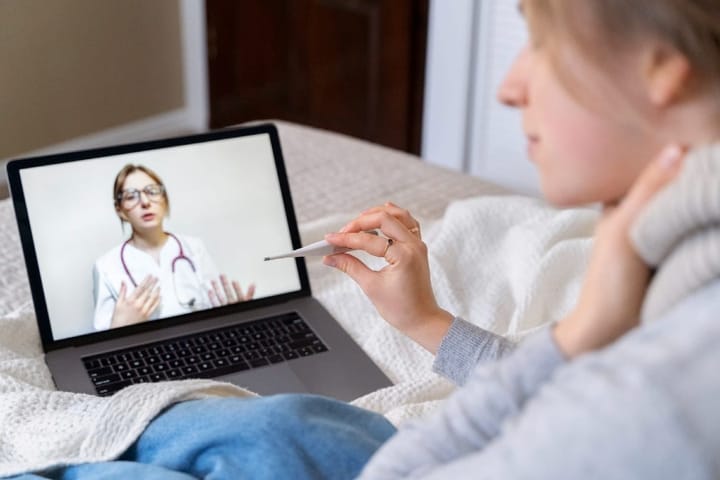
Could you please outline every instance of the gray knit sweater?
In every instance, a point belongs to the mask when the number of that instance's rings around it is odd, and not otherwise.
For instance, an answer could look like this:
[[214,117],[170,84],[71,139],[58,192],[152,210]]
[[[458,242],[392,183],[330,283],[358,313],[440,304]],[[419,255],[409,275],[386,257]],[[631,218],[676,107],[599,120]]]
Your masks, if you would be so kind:
[[720,479],[720,408],[716,407],[720,392],[720,311],[720,145],[695,150],[688,156],[680,176],[652,201],[632,230],[632,240],[642,257],[657,269],[643,305],[642,324],[609,347],[566,363],[547,329],[514,349],[509,342],[457,319],[444,339],[433,368],[462,386],[435,416],[403,429],[374,456],[361,476],[370,479],[400,478],[475,479],[591,479]]

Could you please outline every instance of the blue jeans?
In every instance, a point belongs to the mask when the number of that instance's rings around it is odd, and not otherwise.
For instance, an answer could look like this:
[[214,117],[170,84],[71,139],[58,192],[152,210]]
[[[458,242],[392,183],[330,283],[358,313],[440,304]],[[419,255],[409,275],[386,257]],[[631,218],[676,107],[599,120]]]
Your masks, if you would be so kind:
[[98,479],[138,479],[187,480],[196,478],[217,479],[250,479],[354,478],[381,444],[395,433],[395,429],[383,416],[323,397],[308,395],[278,395],[253,399],[219,398],[188,401],[173,405],[155,418],[132,446],[115,461],[78,465],[12,478],[20,480],[93,478]]

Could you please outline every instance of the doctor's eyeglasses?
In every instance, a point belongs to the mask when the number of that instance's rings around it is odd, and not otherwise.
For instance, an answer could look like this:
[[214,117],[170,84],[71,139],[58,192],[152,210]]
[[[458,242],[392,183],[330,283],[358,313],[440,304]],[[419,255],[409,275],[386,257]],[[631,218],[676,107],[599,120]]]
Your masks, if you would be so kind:
[[134,189],[127,189],[118,194],[118,202],[121,203],[122,207],[126,209],[130,209],[136,206],[141,201],[141,194],[145,194],[147,198],[150,202],[157,203],[161,201],[165,192],[165,189],[163,185],[152,184],[145,186],[142,190]]

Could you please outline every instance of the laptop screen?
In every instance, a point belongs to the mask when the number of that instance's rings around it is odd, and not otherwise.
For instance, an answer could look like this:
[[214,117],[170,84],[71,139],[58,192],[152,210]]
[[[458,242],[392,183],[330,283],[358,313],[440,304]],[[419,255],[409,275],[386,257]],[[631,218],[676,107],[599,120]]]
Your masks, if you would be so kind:
[[91,159],[82,151],[79,159],[70,154],[45,161],[21,160],[8,170],[12,188],[19,178],[20,195],[13,190],[36,308],[45,307],[46,312],[38,312],[38,318],[47,320],[52,342],[238,304],[253,305],[262,300],[302,290],[305,264],[288,259],[265,262],[264,257],[289,251],[297,246],[297,231],[274,127],[256,127],[250,135],[246,129],[192,137],[96,151]]

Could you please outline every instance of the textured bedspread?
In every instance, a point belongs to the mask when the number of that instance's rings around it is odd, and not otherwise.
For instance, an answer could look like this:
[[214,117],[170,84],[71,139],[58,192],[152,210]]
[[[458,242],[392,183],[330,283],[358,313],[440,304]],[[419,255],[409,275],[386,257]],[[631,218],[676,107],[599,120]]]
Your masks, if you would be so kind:
[[[433,285],[441,306],[472,322],[515,339],[566,314],[577,294],[597,214],[590,210],[555,211],[536,200],[511,195],[484,181],[422,164],[416,157],[326,132],[280,123],[280,134],[297,215],[304,244],[320,239],[324,233],[336,229],[363,209],[390,200],[411,210],[423,226],[423,236],[429,247]],[[6,199],[0,205],[0,475],[67,462],[93,461],[112,458],[124,450],[158,411],[171,402],[208,395],[248,395],[241,389],[210,381],[173,382],[169,385],[137,385],[108,398],[56,392],[44,363],[11,205]],[[452,390],[453,386],[430,371],[432,356],[385,324],[354,282],[314,258],[308,264],[313,292],[396,385],[355,400],[355,404],[383,413],[395,424],[427,413]],[[381,268],[384,260],[362,256],[372,267]]]

